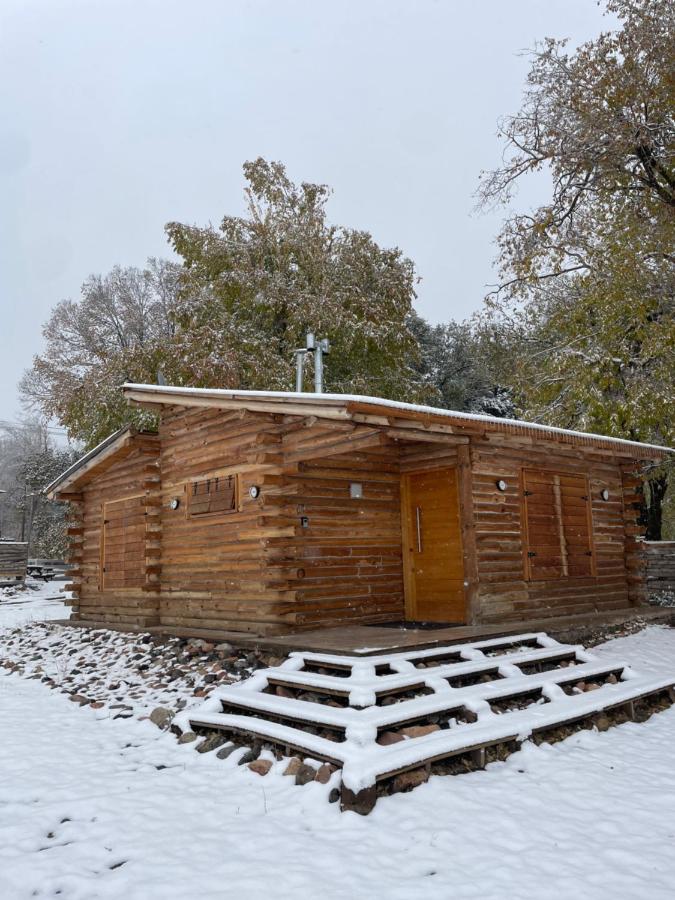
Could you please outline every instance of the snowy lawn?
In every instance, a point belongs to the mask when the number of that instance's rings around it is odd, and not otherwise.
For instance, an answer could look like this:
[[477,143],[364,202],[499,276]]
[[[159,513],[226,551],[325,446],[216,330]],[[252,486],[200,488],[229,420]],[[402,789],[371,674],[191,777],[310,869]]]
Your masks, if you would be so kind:
[[[264,778],[236,764],[238,753],[222,761],[213,753],[200,754],[144,720],[113,720],[110,710],[81,707],[37,681],[0,672],[0,897],[4,900],[27,898],[158,900],[198,898],[388,898],[470,898],[512,900],[519,898],[671,898],[675,897],[675,707],[651,718],[646,724],[626,724],[601,734],[585,730],[557,745],[527,746],[504,763],[491,764],[486,771],[455,777],[435,777],[411,793],[382,798],[369,818],[345,813],[326,801],[330,787],[314,783],[298,788],[276,768]],[[631,663],[640,673],[668,674],[675,670],[675,629],[655,627],[592,650]],[[66,615],[47,599],[49,586],[19,608],[0,600],[0,625]]]

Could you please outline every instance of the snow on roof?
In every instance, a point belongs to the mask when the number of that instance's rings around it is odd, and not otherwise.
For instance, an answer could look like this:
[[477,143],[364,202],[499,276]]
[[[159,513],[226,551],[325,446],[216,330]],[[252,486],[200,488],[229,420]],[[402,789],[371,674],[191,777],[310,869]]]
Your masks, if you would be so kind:
[[[179,397],[184,396],[237,401],[256,400],[263,401],[267,400],[291,404],[316,404],[328,407],[339,407],[351,404],[362,404],[407,412],[413,417],[440,416],[459,423],[486,423],[500,430],[520,430],[537,431],[543,434],[554,434],[610,444],[616,444],[665,453],[675,452],[671,448],[594,433],[571,430],[522,420],[503,418],[482,414],[463,412],[364,395],[247,390],[218,389],[146,384],[125,383],[122,388],[127,395],[133,392]],[[147,401],[153,402],[149,395]]]

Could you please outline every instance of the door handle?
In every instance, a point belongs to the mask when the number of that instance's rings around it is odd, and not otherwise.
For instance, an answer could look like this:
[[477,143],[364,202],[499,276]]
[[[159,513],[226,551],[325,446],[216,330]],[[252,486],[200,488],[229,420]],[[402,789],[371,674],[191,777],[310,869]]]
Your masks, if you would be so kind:
[[415,511],[416,520],[417,540],[417,548],[418,552],[422,553],[422,543],[421,520],[421,508],[418,506],[416,506]]

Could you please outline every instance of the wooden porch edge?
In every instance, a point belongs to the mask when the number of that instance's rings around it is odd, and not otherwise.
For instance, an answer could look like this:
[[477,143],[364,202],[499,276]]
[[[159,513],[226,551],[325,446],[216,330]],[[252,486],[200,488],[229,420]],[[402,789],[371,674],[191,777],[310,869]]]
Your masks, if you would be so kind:
[[352,625],[273,635],[259,635],[237,631],[168,626],[143,626],[121,623],[111,623],[101,620],[52,620],[54,624],[96,630],[103,629],[122,632],[171,637],[199,638],[217,643],[226,642],[241,648],[256,648],[280,655],[299,650],[368,656],[398,650],[431,648],[435,646],[511,635],[526,631],[543,631],[555,637],[569,633],[579,633],[578,642],[582,642],[583,633],[598,627],[624,624],[641,618],[652,624],[669,624],[675,626],[675,609],[657,607],[641,607],[611,612],[521,621],[494,625],[454,626],[429,630],[380,626]]

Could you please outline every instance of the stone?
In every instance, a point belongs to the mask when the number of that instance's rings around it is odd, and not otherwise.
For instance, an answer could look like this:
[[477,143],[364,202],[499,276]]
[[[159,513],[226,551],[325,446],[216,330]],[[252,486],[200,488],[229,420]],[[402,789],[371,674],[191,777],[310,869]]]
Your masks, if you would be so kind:
[[340,798],[341,793],[339,788],[333,788],[330,792],[328,798],[329,803],[333,803],[337,802]]
[[597,690],[602,686],[595,683],[588,683],[586,686],[585,691],[587,692]]
[[575,689],[580,692],[584,692],[586,689],[586,684],[584,681],[580,681],[574,685]]
[[255,761],[257,759],[259,751],[254,748],[249,748],[237,761],[237,765],[244,765],[251,762]]
[[617,684],[618,680],[617,676],[613,673],[612,673],[606,678],[606,683],[611,684]]
[[395,777],[392,783],[392,789],[394,793],[403,792],[407,792],[424,783],[429,780],[429,771],[425,768],[418,768],[400,774]]
[[302,765],[302,761],[297,757],[292,757],[289,762],[288,765],[282,775],[296,776],[299,770]]
[[81,706],[90,704],[90,700],[82,695],[77,693],[69,695],[69,699],[73,702],[78,702]]
[[193,742],[197,739],[197,735],[193,732],[183,732],[178,739],[178,744],[184,744]]
[[316,776],[316,771],[313,767],[303,763],[302,762],[296,773],[295,778],[295,784],[301,786],[313,781]]
[[226,642],[222,642],[217,644],[214,649],[219,653],[217,654],[227,657],[233,653],[233,649],[232,645]]
[[222,746],[223,744],[228,742],[228,739],[223,735],[219,733],[215,733],[207,736],[196,748],[197,752],[204,753],[214,750]]
[[272,761],[265,759],[258,759],[248,764],[248,768],[252,771],[262,776],[266,775],[271,769],[273,764]]
[[293,698],[294,695],[292,691],[282,685],[276,685],[275,692],[277,696],[288,698]]
[[606,715],[601,715],[596,718],[595,722],[595,726],[599,732],[603,732],[607,731],[611,727],[611,723],[609,719]]
[[400,734],[401,734],[408,738],[415,738],[422,737],[433,732],[441,730],[439,724],[430,724],[426,725],[415,725],[406,727],[400,730]]
[[153,709],[149,717],[150,721],[162,730],[166,730],[170,725],[174,715],[173,711],[163,707],[158,707]]
[[377,743],[382,746],[387,746],[405,740],[403,734],[391,731],[385,731],[380,734],[377,739]]
[[325,762],[318,770],[315,775],[315,781],[322,784],[327,784],[329,781],[333,773],[337,770],[335,766]]
[[90,703],[91,708],[95,709],[99,709],[104,707],[104,702],[100,701],[94,701]]
[[343,785],[341,793],[341,809],[344,811],[353,811],[361,815],[366,815],[370,813],[374,807],[377,799],[377,789],[375,785],[355,793]]
[[237,748],[237,746],[233,744],[229,744],[220,748],[216,753],[216,757],[221,760],[227,759]]

